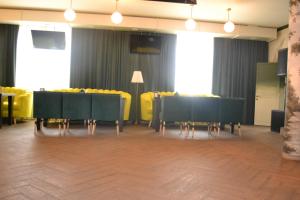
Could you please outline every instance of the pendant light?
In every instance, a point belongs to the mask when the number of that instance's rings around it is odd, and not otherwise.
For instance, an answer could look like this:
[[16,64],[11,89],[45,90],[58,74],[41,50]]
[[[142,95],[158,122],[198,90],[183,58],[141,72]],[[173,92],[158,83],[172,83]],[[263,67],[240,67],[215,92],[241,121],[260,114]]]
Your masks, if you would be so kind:
[[69,8],[66,9],[64,13],[64,16],[67,21],[74,21],[76,17],[76,13],[75,12],[72,8],[72,0],[70,0],[70,4]]
[[118,10],[118,0],[116,0],[116,3],[115,10],[112,14],[111,17],[111,21],[115,24],[119,24],[123,21],[123,17],[122,15]]
[[197,24],[196,24],[195,20],[194,20],[192,15],[193,9],[193,5],[191,5],[190,18],[185,21],[185,26],[187,30],[193,30],[195,29]]
[[230,33],[234,31],[235,27],[234,23],[230,20],[230,14],[231,8],[229,8],[227,9],[228,15],[228,19],[226,23],[224,25],[224,31],[228,33]]

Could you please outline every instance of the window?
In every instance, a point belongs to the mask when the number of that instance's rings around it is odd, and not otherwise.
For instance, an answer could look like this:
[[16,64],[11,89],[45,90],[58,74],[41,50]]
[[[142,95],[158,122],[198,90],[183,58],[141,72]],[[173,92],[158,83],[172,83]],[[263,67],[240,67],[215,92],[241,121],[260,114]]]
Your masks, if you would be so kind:
[[[16,78],[16,86],[30,90],[39,90],[40,88],[44,88],[48,90],[60,88],[69,88],[70,72],[70,59],[71,37],[71,29],[68,25],[60,24],[41,25],[39,24],[25,24],[20,26],[19,30],[17,48]],[[31,30],[35,30],[58,31],[65,32],[66,44],[65,49],[61,50],[46,49],[34,48],[32,39]]]
[[212,80],[213,58],[213,37],[207,34],[202,33],[190,32],[183,32],[178,34],[177,35],[176,60],[176,65],[175,88],[176,92],[187,94],[211,94],[212,86]]

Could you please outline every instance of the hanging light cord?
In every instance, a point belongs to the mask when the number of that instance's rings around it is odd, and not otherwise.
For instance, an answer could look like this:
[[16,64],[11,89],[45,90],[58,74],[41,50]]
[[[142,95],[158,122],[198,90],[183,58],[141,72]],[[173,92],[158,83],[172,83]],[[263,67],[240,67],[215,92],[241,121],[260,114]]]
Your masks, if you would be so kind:
[[116,12],[118,9],[118,0],[116,0],[115,7]]
[[70,8],[72,8],[72,0],[70,0]]
[[227,9],[228,13],[228,21],[230,21],[230,14],[231,8],[229,8]]
[[193,5],[191,5],[191,7],[190,18],[193,19]]

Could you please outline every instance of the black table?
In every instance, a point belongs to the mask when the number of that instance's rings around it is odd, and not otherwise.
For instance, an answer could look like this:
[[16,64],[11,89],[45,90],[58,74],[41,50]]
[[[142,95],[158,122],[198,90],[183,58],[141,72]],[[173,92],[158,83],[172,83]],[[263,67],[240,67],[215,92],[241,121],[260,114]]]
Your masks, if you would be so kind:
[[8,99],[8,118],[7,122],[9,126],[10,125],[13,123],[13,102],[15,94],[13,93],[0,93],[0,129],[2,126],[2,103],[3,97],[7,97]]

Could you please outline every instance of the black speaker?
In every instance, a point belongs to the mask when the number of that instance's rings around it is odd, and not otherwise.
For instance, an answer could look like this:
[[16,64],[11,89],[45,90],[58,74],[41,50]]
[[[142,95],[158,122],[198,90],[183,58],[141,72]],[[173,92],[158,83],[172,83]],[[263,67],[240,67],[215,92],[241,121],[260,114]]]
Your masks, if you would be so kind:
[[278,110],[272,110],[271,119],[271,131],[276,132],[280,132],[280,128],[283,127],[284,127],[284,120],[285,116],[284,111]]
[[277,74],[279,76],[285,76],[287,73],[287,65],[288,49],[286,48],[284,49],[280,49],[278,52],[278,57]]

